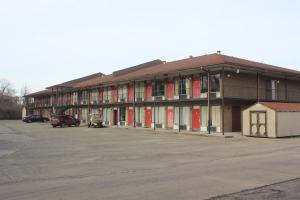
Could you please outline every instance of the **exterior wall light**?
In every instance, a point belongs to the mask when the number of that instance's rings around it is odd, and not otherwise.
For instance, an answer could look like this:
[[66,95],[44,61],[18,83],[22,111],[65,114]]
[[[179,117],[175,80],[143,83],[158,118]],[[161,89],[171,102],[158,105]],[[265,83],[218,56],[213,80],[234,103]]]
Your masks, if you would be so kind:
[[240,72],[240,70],[238,69],[236,69],[236,73],[239,74]]

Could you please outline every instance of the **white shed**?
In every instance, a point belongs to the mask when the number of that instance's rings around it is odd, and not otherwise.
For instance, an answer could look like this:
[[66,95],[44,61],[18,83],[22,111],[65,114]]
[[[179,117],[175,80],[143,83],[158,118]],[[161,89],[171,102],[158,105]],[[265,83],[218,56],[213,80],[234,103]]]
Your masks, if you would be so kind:
[[279,137],[284,137],[295,136],[300,135],[300,103],[290,103],[268,102],[260,102],[250,107],[243,111],[242,129],[243,135],[247,136],[262,137],[270,137],[274,138]]

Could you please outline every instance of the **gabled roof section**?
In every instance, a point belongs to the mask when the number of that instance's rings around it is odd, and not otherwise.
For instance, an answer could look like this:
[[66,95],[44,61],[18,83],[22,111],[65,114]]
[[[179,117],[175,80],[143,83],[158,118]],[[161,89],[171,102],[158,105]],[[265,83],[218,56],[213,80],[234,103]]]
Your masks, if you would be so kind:
[[300,111],[300,103],[288,103],[272,102],[261,102],[259,103],[273,110],[278,111],[288,111],[292,112],[293,111]]
[[100,73],[97,73],[86,76],[79,78],[69,81],[63,83],[48,87],[45,89],[60,88],[71,88],[75,86],[75,85],[80,83],[83,82],[88,81],[92,79],[98,79],[96,78],[100,79],[103,75],[104,77],[104,74],[99,72]]
[[118,76],[119,79],[129,79],[146,76],[165,73],[169,73],[183,70],[194,69],[200,68],[209,69],[216,66],[223,65],[231,65],[239,67],[244,67],[249,69],[256,70],[271,72],[284,73],[287,75],[300,76],[300,72],[296,70],[289,69],[266,64],[248,60],[229,56],[221,54],[216,53],[210,54],[194,57],[189,58],[176,61],[168,62],[153,66],[142,69],[137,70],[130,73]]
[[51,94],[51,90],[43,90],[41,91],[40,91],[33,93],[28,94],[23,97],[27,97],[42,96]]
[[134,71],[145,69],[156,65],[163,64],[163,61],[162,61],[158,59],[151,61],[138,65],[131,67],[116,71],[114,71],[112,75],[115,77],[127,74],[132,72],[136,72]]

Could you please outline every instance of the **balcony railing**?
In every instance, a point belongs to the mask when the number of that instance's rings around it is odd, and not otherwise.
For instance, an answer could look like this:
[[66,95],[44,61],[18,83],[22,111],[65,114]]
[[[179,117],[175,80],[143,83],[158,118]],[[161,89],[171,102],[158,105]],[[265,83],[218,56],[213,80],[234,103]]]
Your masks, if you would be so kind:
[[290,89],[288,88],[286,92],[285,89],[279,89],[258,88],[258,90],[256,86],[245,86],[229,85],[225,85],[224,88],[224,97],[227,98],[249,99],[255,99],[259,98],[260,100],[273,101],[300,101],[300,90],[298,89]]

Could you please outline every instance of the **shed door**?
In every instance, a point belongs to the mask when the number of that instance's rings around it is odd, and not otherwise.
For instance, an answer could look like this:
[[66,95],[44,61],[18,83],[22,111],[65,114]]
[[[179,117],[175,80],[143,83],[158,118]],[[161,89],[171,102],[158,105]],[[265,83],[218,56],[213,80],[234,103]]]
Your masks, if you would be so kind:
[[241,130],[241,111],[240,106],[232,106],[232,131],[235,132],[240,132]]
[[262,137],[266,137],[267,135],[267,116],[265,111],[250,111],[250,135],[255,136]]

